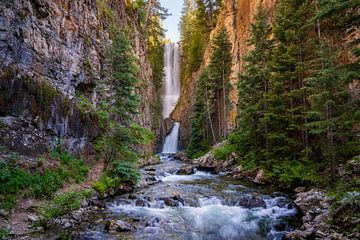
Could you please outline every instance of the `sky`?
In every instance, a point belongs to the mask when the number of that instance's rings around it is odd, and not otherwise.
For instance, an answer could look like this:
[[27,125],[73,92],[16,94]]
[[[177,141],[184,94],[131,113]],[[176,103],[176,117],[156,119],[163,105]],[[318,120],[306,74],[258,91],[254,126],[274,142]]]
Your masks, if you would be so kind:
[[168,16],[166,20],[164,22],[164,27],[166,31],[166,37],[170,39],[171,39],[172,42],[178,42],[180,38],[179,36],[180,34],[178,28],[181,15],[181,12],[183,4],[183,0],[160,0],[162,6],[168,9],[171,16]]

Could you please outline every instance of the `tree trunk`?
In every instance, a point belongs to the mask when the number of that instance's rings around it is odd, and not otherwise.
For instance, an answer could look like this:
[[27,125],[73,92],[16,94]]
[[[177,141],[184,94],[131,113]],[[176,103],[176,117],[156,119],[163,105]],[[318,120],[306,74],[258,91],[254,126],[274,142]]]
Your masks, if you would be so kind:
[[227,114],[226,103],[226,99],[225,78],[225,63],[223,63],[223,68],[222,79],[223,95],[223,127],[223,134],[224,140],[227,136]]
[[217,103],[218,117],[217,115],[218,119],[218,137],[221,137],[222,135],[222,126],[221,122],[222,122],[221,120],[222,118],[220,106],[220,93],[217,89]]
[[206,104],[207,112],[209,120],[209,122],[211,130],[212,137],[213,139],[213,143],[216,143],[216,139],[215,132],[213,126],[212,120],[211,118],[210,109],[208,97],[208,94],[207,87],[205,91],[206,91],[205,97],[206,95]]
[[[330,157],[331,162],[332,178],[333,184],[335,184],[336,180],[336,165],[334,153],[334,145],[333,128],[330,123],[330,125],[327,131],[327,135],[328,149]],[[326,118],[327,124],[329,124],[329,120],[330,122],[332,118],[332,109],[330,104],[328,102],[326,105]]]

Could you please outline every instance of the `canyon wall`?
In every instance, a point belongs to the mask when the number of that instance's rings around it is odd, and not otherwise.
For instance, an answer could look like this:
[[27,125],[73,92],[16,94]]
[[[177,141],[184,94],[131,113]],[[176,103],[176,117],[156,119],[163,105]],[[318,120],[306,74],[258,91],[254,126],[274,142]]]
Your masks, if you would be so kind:
[[[265,8],[268,17],[268,21],[271,21],[272,14],[272,10],[275,4],[276,0],[224,0],[224,6],[219,17],[215,28],[210,35],[211,40],[223,25],[227,30],[229,35],[229,39],[232,45],[232,72],[230,77],[231,89],[229,99],[230,97],[230,102],[228,118],[228,129],[231,130],[236,126],[237,104],[238,95],[237,91],[238,73],[242,70],[243,64],[242,57],[247,54],[249,50],[249,46],[247,46],[247,39],[249,39],[250,33],[250,27],[253,22],[259,6],[261,4]],[[211,46],[209,46],[205,52],[204,56],[203,63],[199,70],[193,74],[191,78],[187,79],[183,87],[180,101],[172,116],[175,120],[181,122],[181,140],[182,146],[186,146],[191,134],[191,124],[192,108],[195,102],[195,88],[197,80],[204,67],[208,65],[210,60],[210,56]]]
[[[109,95],[109,91],[104,74],[106,54],[111,42],[109,35],[109,23],[101,13],[109,8],[113,9],[117,23],[128,35],[140,68],[141,83],[139,88],[141,99],[141,106],[136,121],[144,127],[152,128],[154,115],[152,103],[156,102],[157,97],[154,85],[152,81],[152,72],[150,64],[146,60],[146,47],[142,29],[138,15],[127,8],[125,1],[107,1],[110,6],[103,0],[1,0],[0,5],[0,126],[1,143],[11,150],[27,155],[36,155],[46,152],[60,138],[66,147],[74,153],[85,155],[91,155],[94,151],[91,141],[97,138],[100,133],[96,119],[90,114],[83,114],[78,106],[78,94],[86,96],[94,106]],[[149,146],[143,153],[153,151],[153,146]],[[157,136],[158,130],[152,129]]]

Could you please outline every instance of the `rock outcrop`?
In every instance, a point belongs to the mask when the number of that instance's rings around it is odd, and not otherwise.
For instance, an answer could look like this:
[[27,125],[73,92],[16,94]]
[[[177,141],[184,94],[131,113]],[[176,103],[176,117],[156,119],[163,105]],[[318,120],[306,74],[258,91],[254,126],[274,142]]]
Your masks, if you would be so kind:
[[337,211],[334,212],[330,209],[334,208],[334,199],[327,197],[323,191],[317,189],[313,189],[306,192],[301,192],[296,195],[295,203],[303,214],[302,220],[303,222],[302,226],[294,231],[291,232],[286,235],[285,239],[291,240],[312,239],[327,239],[332,240],[359,239],[360,235],[358,232],[353,232],[346,235],[343,228],[339,226],[345,223],[344,221],[337,226],[333,225],[337,218],[342,219],[335,215]]
[[[74,1],[68,0],[53,1],[49,0],[2,0],[0,5],[0,131],[3,139],[2,143],[12,150],[28,155],[35,155],[46,152],[48,147],[54,145],[57,138],[61,138],[65,146],[74,153],[85,155],[92,155],[93,148],[90,142],[99,135],[96,119],[91,116],[82,113],[76,103],[78,94],[84,95],[95,105],[101,100],[109,96],[106,80],[103,75],[107,50],[111,43],[109,36],[109,22],[101,13],[107,7],[105,1],[85,0]],[[115,1],[112,6],[118,24],[121,28],[128,29],[129,38],[140,67],[141,87],[140,86],[141,105],[139,112],[144,113],[135,120],[141,125],[149,128],[153,126],[153,111],[151,103],[156,101],[156,93],[152,78],[152,70],[145,57],[146,47],[142,30],[137,14],[128,10],[125,1]],[[153,150],[152,145],[147,149],[141,149],[147,152]]]

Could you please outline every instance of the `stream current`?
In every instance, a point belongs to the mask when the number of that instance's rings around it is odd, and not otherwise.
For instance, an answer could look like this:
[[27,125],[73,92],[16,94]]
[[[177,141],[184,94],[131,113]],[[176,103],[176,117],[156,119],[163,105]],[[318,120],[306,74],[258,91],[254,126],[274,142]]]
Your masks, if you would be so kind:
[[[175,239],[208,240],[238,240],[282,239],[287,232],[293,229],[296,221],[297,210],[289,197],[284,194],[233,180],[229,177],[221,174],[217,175],[201,171],[196,171],[189,175],[179,175],[175,173],[186,164],[179,162],[168,156],[163,155],[161,164],[146,167],[141,170],[143,176],[152,176],[157,179],[157,183],[136,190],[130,194],[126,194],[115,197],[106,202],[106,211],[98,216],[88,228],[84,230],[79,239],[141,239],[152,240]],[[109,231],[105,225],[109,222],[118,220],[133,228],[133,231]]]

